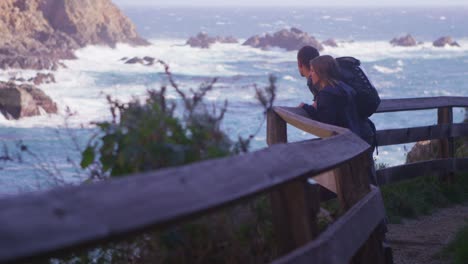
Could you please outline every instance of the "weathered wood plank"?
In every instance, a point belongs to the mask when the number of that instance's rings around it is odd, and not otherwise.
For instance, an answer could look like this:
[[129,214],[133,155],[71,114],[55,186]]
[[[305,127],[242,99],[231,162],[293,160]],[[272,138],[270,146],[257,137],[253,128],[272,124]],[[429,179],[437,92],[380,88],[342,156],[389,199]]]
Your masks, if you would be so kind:
[[282,184],[321,173],[347,161],[367,150],[368,146],[351,132],[324,140],[287,144],[280,144],[255,152],[233,157],[197,163],[190,165],[103,182],[75,187],[62,188],[43,193],[25,194],[20,196],[0,199],[0,262],[7,262],[31,256],[41,256],[82,245],[92,245],[142,231],[150,227],[161,226],[190,218],[251,197],[256,194],[270,190]]
[[334,171],[336,181],[337,189],[337,195],[343,210],[344,211],[348,210],[370,191],[370,185],[368,173],[370,172],[369,168],[370,164],[369,161],[369,157],[367,153],[364,153],[349,162],[341,165]]
[[[280,251],[283,254],[303,245],[312,239],[317,232],[316,217],[313,213],[310,197],[307,193],[311,190],[306,178],[303,178],[286,184],[277,188],[269,194],[273,218],[273,223]],[[267,112],[267,141],[270,146],[275,144],[287,142],[287,130],[285,121],[277,114],[273,111]]]
[[268,146],[271,146],[275,144],[282,143],[287,143],[287,131],[286,122],[277,114],[274,111],[270,110],[267,114],[267,142]]
[[[454,141],[452,137],[448,137],[439,140],[439,159],[454,158]],[[438,125],[449,124],[453,124],[453,108],[449,107],[438,108]],[[440,179],[445,182],[454,182],[454,173],[450,171],[447,172],[440,175]]]
[[415,178],[426,175],[434,175],[435,173],[442,172],[454,171],[455,172],[468,171],[468,158],[462,158],[460,159],[447,159],[435,160],[419,162],[383,169],[377,171],[377,180],[379,185],[384,185],[401,181]]
[[368,238],[385,216],[385,211],[380,192],[377,188],[373,187],[371,192],[362,199],[315,240],[285,256],[273,262],[275,264],[307,264],[311,263],[330,264],[338,264],[349,263],[350,260],[356,253],[361,246]]
[[322,138],[327,138],[339,134],[346,133],[348,130],[344,128],[330,125],[315,121],[309,118],[307,114],[304,110],[300,108],[286,107],[274,107],[274,111],[279,115],[289,124],[294,126],[304,131],[312,134]]
[[[369,193],[370,189],[370,171],[371,162],[369,153],[364,153],[349,162],[338,167],[335,171],[337,186],[337,194],[341,205],[344,210],[351,208],[355,204],[363,197]],[[377,230],[374,230],[368,239],[361,245],[356,255],[352,258],[352,263],[367,264],[384,264],[384,252],[382,246],[383,234],[379,234]]]
[[400,111],[421,110],[438,108],[445,107],[468,107],[468,97],[427,97],[425,98],[412,98],[392,99],[388,99],[382,100],[380,105],[378,109],[377,108],[377,113],[392,112]]
[[377,139],[379,146],[383,146],[408,143],[426,140],[440,139],[452,137],[468,136],[468,124],[464,123],[460,124],[445,124],[429,126],[418,127],[398,129],[393,129],[383,130],[377,131]]

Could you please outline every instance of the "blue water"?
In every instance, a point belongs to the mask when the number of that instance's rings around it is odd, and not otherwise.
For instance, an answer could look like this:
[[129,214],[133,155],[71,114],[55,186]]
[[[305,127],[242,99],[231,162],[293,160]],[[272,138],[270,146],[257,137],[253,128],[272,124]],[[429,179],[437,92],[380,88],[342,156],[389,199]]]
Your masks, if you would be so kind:
[[[240,135],[245,137],[256,131],[263,119],[262,110],[254,98],[253,84],[266,85],[270,73],[278,77],[278,92],[277,105],[294,106],[312,99],[303,79],[298,75],[295,58],[297,53],[276,49],[265,51],[234,44],[215,45],[209,50],[194,49],[183,45],[186,39],[202,30],[211,35],[232,35],[242,40],[256,34],[275,31],[285,27],[297,27],[322,40],[332,37],[339,42],[339,48],[326,48],[322,53],[337,56],[354,56],[360,59],[383,98],[398,98],[440,96],[468,96],[468,27],[468,8],[440,8],[436,9],[396,8],[389,9],[375,8],[348,9],[330,8],[232,8],[186,9],[176,8],[124,8],[124,12],[134,21],[142,35],[151,40],[152,46],[135,48],[120,44],[115,50],[103,47],[89,47],[77,52],[78,60],[65,62],[68,67],[55,73],[58,83],[40,87],[57,102],[60,110],[58,115],[27,118],[17,121],[10,121],[0,118],[0,139],[12,151],[20,140],[40,158],[23,155],[23,163],[0,163],[0,194],[4,194],[46,188],[68,182],[80,181],[79,174],[74,165],[79,163],[80,151],[94,132],[91,122],[108,119],[110,115],[104,96],[111,95],[124,101],[134,96],[144,98],[146,89],[159,87],[167,82],[160,66],[150,68],[137,65],[122,65],[120,58],[147,55],[162,59],[170,64],[175,78],[184,89],[195,88],[202,82],[219,76],[215,90],[209,94],[207,99],[214,104],[229,100],[229,109],[223,125],[233,139]],[[436,123],[436,110],[380,114],[374,115],[372,119],[380,129],[431,125]],[[402,163],[412,144],[380,148],[378,161],[394,165]],[[392,47],[388,42],[391,38],[410,32],[418,40],[426,43],[414,48]],[[461,44],[461,48],[435,48],[430,45],[432,41],[443,35],[451,35]],[[26,77],[35,73],[28,71],[7,70],[0,73],[0,79],[5,80],[14,75]],[[264,125],[252,144],[252,150],[266,147]],[[290,141],[304,140],[312,137],[294,128],[288,128]],[[455,121],[460,123],[464,114],[464,109],[455,109]],[[46,174],[45,169],[61,175],[58,182]],[[77,114],[66,119],[66,106]],[[176,98],[174,91],[169,91],[169,98]],[[76,138],[76,143],[69,138]]]

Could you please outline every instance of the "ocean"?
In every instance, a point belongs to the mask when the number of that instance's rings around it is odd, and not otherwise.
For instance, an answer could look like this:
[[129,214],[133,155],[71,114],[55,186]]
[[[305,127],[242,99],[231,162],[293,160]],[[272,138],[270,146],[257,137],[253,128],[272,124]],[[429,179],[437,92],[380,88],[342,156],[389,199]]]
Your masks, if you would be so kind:
[[[67,67],[54,73],[58,83],[42,85],[42,89],[58,104],[59,114],[26,118],[16,121],[0,118],[0,141],[12,155],[19,141],[37,156],[24,155],[22,163],[0,162],[0,195],[47,188],[69,182],[80,182],[79,171],[74,164],[80,164],[80,153],[95,130],[92,122],[110,119],[111,115],[106,99],[107,94],[126,102],[134,97],[144,98],[147,89],[156,89],[167,83],[161,66],[126,65],[120,59],[124,57],[151,56],[168,63],[175,78],[183,89],[197,88],[200,84],[215,77],[219,78],[214,90],[208,94],[207,101],[217,104],[228,100],[229,106],[223,127],[234,140],[240,135],[245,137],[255,132],[263,120],[262,109],[255,99],[254,85],[263,86],[268,83],[268,76],[273,73],[278,79],[278,91],[276,105],[294,106],[312,99],[303,79],[297,72],[296,51],[287,51],[280,49],[262,50],[240,45],[244,40],[253,35],[294,27],[304,30],[322,41],[333,37],[339,44],[337,48],[326,47],[322,53],[334,56],[354,56],[360,60],[383,99],[440,96],[468,96],[468,7],[455,8],[328,8],[179,8],[123,7],[123,11],[136,25],[141,35],[152,42],[148,47],[131,47],[120,43],[115,49],[98,46],[90,46],[76,52],[78,60],[64,61]],[[437,124],[437,110],[376,114],[371,117],[378,129],[399,128]],[[197,49],[185,45],[186,39],[202,31],[214,36],[234,36],[240,40],[240,44],[215,44],[209,49]],[[377,161],[391,166],[404,163],[406,154],[414,144],[380,147]],[[425,43],[414,47],[394,47],[389,44],[391,38],[411,33],[416,39]],[[444,35],[451,35],[462,47],[434,48],[431,42]],[[0,80],[7,80],[12,76],[28,78],[35,75],[35,71],[15,70],[0,71]],[[252,151],[266,147],[265,124],[252,142]],[[307,134],[289,126],[289,141],[298,141],[313,138]],[[464,109],[454,108],[454,122],[461,122],[464,116]],[[169,90],[168,98],[177,98],[175,91]],[[59,178],[46,176],[50,174],[61,174]]]

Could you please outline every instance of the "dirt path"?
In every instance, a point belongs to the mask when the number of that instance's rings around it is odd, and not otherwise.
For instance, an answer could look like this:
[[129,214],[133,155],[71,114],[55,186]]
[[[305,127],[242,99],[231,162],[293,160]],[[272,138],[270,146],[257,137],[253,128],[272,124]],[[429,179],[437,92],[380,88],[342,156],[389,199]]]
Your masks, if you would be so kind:
[[442,250],[453,238],[458,231],[467,224],[468,218],[468,205],[460,205],[450,208],[440,209],[430,216],[424,216],[414,220],[404,220],[402,224],[393,224],[389,225],[389,231],[387,234],[387,239],[393,248],[394,264],[450,264],[445,260],[439,260],[433,256]]

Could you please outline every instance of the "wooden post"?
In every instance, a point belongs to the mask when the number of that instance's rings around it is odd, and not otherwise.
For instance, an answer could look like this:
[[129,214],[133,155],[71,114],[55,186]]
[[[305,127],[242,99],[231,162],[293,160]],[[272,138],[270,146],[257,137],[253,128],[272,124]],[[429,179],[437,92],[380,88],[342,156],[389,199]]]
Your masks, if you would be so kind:
[[[368,153],[363,153],[347,163],[342,165],[335,170],[335,174],[337,186],[337,193],[342,209],[346,211],[354,205],[368,193],[370,192],[370,185],[369,174],[371,170],[369,166],[372,164],[369,159]],[[385,264],[385,252],[382,244],[385,234],[378,228],[376,228],[367,241],[353,258],[351,263],[356,264]]]
[[337,195],[341,205],[342,210],[346,211],[349,209],[368,193],[370,192],[370,184],[368,174],[370,172],[369,167],[369,158],[366,152],[357,157],[350,161],[342,165],[335,170],[335,178],[337,191]]
[[[279,246],[279,250],[281,254],[285,254],[305,244],[314,238],[317,233],[315,216],[318,206],[314,204],[314,196],[316,196],[306,179],[302,178],[301,180],[294,181],[279,187],[270,193],[270,199],[273,216],[273,222]],[[273,111],[267,112],[267,141],[268,145],[287,142],[286,125],[285,121]],[[319,203],[319,199],[316,199],[316,203]]]
[[[442,159],[450,158],[454,158],[454,141],[453,137],[449,137],[446,139],[439,139],[439,158]],[[438,125],[445,124],[453,124],[453,109],[450,107],[446,107],[442,108],[438,108]],[[448,171],[440,175],[441,181],[448,183],[453,183],[454,179],[454,171]]]

